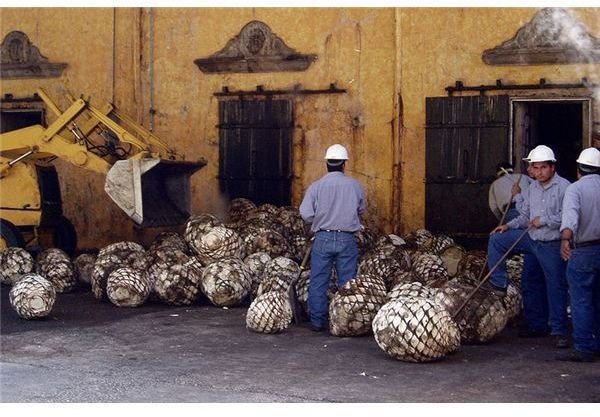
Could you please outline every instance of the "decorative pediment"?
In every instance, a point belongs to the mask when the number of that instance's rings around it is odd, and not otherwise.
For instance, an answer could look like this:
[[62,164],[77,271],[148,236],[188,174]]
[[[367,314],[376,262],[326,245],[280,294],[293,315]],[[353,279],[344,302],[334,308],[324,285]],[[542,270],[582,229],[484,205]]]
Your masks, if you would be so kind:
[[482,58],[485,63],[491,65],[522,65],[555,64],[600,63],[600,40],[588,33],[584,25],[576,19],[569,10],[561,8],[544,8],[535,15],[532,20],[518,30],[515,37],[494,48],[484,51]]
[[314,54],[301,54],[288,47],[282,39],[272,32],[269,26],[259,21],[251,21],[243,27],[238,35],[228,41],[224,48],[207,58],[200,58],[193,61],[202,72],[209,73],[226,73],[230,72],[241,73],[295,71],[305,71],[318,56]]
[[12,31],[6,35],[0,47],[0,74],[1,78],[37,78],[60,77],[67,63],[50,63],[46,57],[42,55],[37,47],[33,45],[26,34],[20,31]]

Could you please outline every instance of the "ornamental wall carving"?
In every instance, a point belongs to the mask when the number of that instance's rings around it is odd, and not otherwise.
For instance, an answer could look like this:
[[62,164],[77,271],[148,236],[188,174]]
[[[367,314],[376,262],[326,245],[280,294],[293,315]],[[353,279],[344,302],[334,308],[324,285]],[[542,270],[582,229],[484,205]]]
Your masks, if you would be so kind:
[[583,24],[576,19],[570,10],[559,8],[546,8],[541,10],[524,26],[519,29],[514,37],[498,46],[483,52],[482,58],[485,63],[491,65],[524,65],[600,63],[600,41],[589,33]]
[[0,77],[5,79],[16,78],[39,78],[58,77],[62,75],[63,70],[67,67],[67,63],[50,63],[46,57],[42,55],[37,47],[31,42],[26,34],[20,31],[12,31],[6,35],[0,46]]
[[261,21],[251,21],[242,28],[238,35],[228,41],[226,45],[219,51],[206,58],[200,58],[193,61],[202,72],[209,73],[245,73],[291,71],[305,71],[317,58],[316,54],[302,54],[287,46],[283,40],[271,31],[270,27]]

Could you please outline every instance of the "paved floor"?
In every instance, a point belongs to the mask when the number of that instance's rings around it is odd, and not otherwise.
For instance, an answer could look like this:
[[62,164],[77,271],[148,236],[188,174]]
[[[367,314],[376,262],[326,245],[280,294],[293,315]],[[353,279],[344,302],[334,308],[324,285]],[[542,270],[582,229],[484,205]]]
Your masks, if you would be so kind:
[[203,303],[186,307],[174,307],[152,302],[135,309],[124,309],[96,300],[87,292],[60,294],[51,315],[43,320],[27,321],[18,318],[8,302],[8,287],[1,287],[1,329],[0,402],[336,402],[600,402],[600,362],[585,364],[558,362],[553,359],[556,352],[549,339],[518,339],[514,328],[508,328],[489,344],[461,346],[456,353],[437,363],[412,364],[391,359],[379,348],[372,336],[341,338],[321,333],[314,333],[304,326],[293,326],[281,335],[267,335],[250,332],[245,327],[245,307],[222,309]]

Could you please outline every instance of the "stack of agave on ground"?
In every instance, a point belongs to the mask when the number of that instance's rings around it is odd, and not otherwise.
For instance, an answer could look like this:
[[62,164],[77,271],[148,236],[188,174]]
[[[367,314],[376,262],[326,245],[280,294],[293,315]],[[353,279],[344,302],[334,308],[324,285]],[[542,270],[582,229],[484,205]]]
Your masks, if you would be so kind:
[[36,319],[45,317],[50,313],[54,305],[56,298],[56,291],[54,285],[48,280],[36,273],[29,272],[22,275],[20,278],[12,287],[9,294],[9,300],[12,307],[21,318],[28,319]]
[[75,267],[68,254],[60,249],[56,248],[51,248],[41,252],[37,257],[36,262],[36,272],[47,279],[54,285],[56,292],[60,293],[69,292],[74,288],[77,283]]
[[[159,234],[147,249],[135,242],[117,242],[100,249],[99,253],[81,255],[72,263],[66,254],[54,249],[41,253],[36,263],[26,251],[12,247],[0,253],[0,275],[3,283],[11,285],[35,269],[56,292],[68,291],[77,281],[90,286],[94,296],[120,307],[136,307],[151,299],[171,305],[189,305],[197,302],[202,294],[216,307],[234,307],[249,303],[246,318],[247,329],[262,333],[282,332],[292,323],[292,313],[288,290],[292,284],[306,316],[310,313],[308,307],[309,269],[301,273],[300,266],[311,237],[296,208],[267,204],[257,205],[245,198],[231,200],[228,216],[224,219],[208,213],[191,216],[182,234],[168,232]],[[333,269],[329,291],[329,331],[336,336],[357,336],[372,333],[380,347],[393,358],[415,362],[437,360],[454,351],[460,343],[480,343],[489,341],[504,328],[508,320],[517,317],[521,309],[520,282],[523,260],[519,255],[509,259],[507,268],[511,279],[507,297],[501,299],[483,290],[477,291],[458,315],[457,310],[474,290],[487,271],[485,252],[468,251],[448,237],[420,229],[403,236],[387,235],[364,225],[356,235],[359,251],[359,263],[356,276],[340,287]],[[25,293],[40,294],[48,300],[35,303],[41,313],[31,313],[32,308],[19,307],[23,317],[38,317],[54,303],[49,290],[35,276],[15,292],[15,300],[23,300]]]
[[0,276],[2,284],[12,286],[25,274],[33,271],[35,262],[34,259],[29,252],[21,248],[15,247],[10,247],[0,252]]
[[[3,285],[12,286],[9,295],[9,301],[12,307],[22,319],[37,319],[49,315],[55,303],[57,291],[69,291],[70,275],[64,271],[70,266],[57,261],[57,270],[46,269],[44,265],[48,265],[50,261],[46,262],[42,260],[41,265],[36,265],[36,262],[31,254],[22,248],[10,247],[0,252],[0,278]],[[50,252],[46,252],[48,256],[44,255],[42,259],[51,258]],[[34,272],[37,266],[40,273]],[[68,255],[66,260],[70,262]]]

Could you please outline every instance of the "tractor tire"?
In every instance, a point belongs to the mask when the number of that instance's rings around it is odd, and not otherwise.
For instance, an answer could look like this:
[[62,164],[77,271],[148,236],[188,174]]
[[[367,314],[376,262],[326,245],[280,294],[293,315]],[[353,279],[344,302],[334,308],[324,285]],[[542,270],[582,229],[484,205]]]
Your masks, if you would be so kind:
[[54,229],[53,236],[53,243],[54,247],[59,248],[66,252],[69,256],[74,257],[77,247],[77,236],[76,231],[73,225],[70,220],[63,216],[62,215],[57,225]]
[[17,227],[10,222],[4,219],[0,219],[0,251],[9,247],[18,247],[25,248],[25,242],[23,236]]

